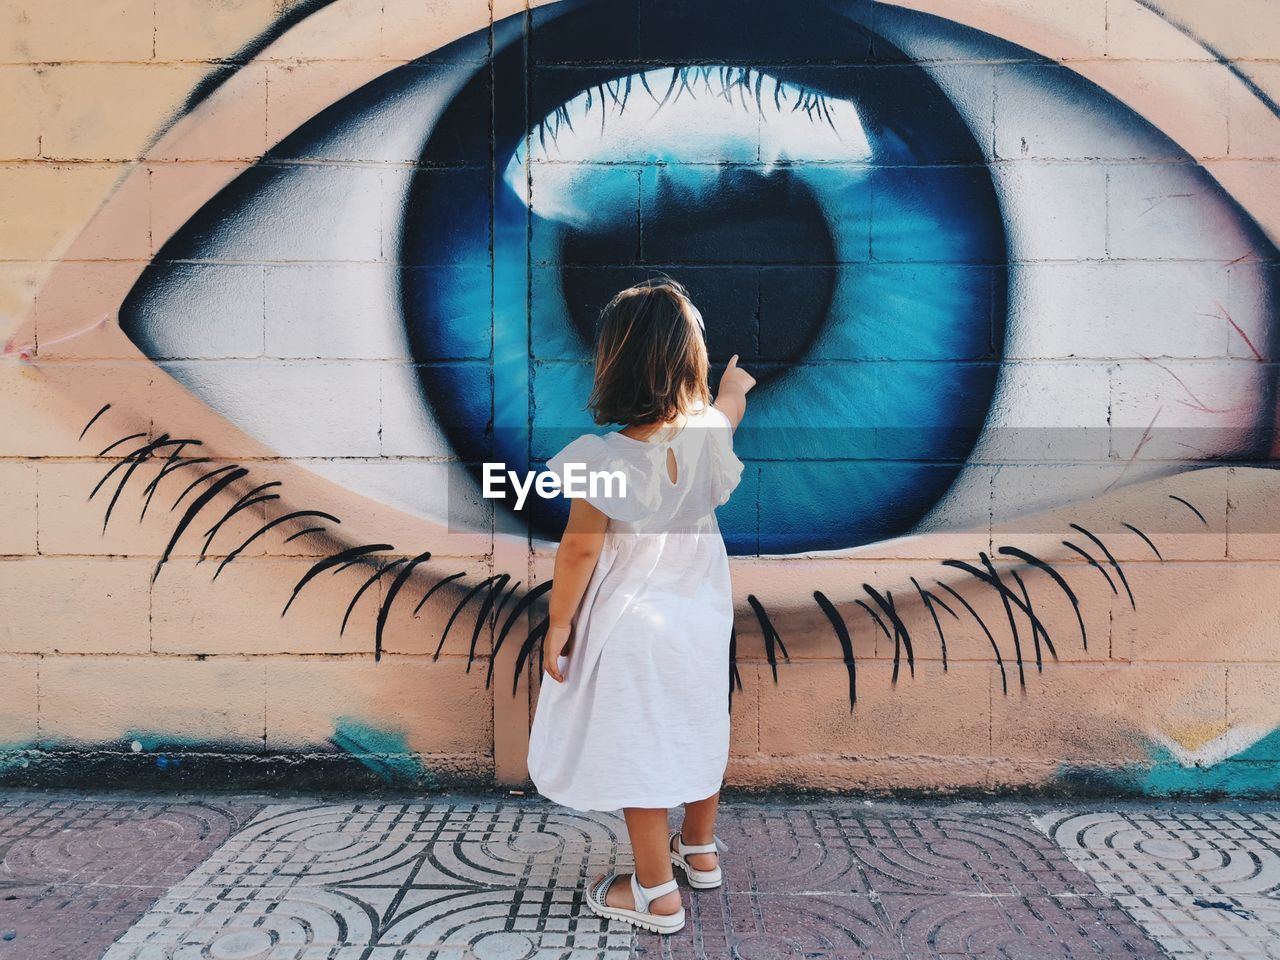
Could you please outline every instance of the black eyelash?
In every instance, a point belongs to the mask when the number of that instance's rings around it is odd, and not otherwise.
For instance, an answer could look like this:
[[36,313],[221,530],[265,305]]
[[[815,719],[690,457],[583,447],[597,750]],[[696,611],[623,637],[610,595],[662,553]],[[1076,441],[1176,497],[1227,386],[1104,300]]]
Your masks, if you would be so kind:
[[289,5],[277,5],[284,8],[284,12],[278,14],[266,28],[228,57],[217,61],[218,65],[197,83],[186,99],[180,112],[166,123],[156,135],[157,139],[184,115],[188,114],[209,98],[244,65],[255,59],[272,43],[299,23],[336,0],[297,0]]
[[1082,533],[1100,548],[1110,564],[1115,570],[1130,599],[1131,607],[1136,610],[1136,602],[1121,566],[1111,552],[1099,538],[1083,527],[1071,522],[1070,527]]
[[[1022,591],[1021,599],[1009,589],[985,552],[980,552],[980,561],[984,564],[985,574],[977,571],[979,578],[998,591],[1007,616],[1010,622],[1011,634],[1015,650],[1015,658],[1019,673],[1020,687],[1025,689],[1024,662],[1019,635],[1016,624],[1016,617],[1012,608],[1016,606],[1027,617],[1032,630],[1033,642],[1036,646],[1037,664],[1040,665],[1039,639],[1043,637],[1057,659],[1048,631],[1036,613],[1033,602],[1028,591],[1016,571],[1011,571],[1012,576],[1019,584]],[[976,572],[971,568],[968,572]]]
[[[478,596],[485,594],[475,611],[466,666],[469,673],[485,623],[497,628],[485,678],[486,689],[492,685],[497,655],[514,626],[554,587],[550,580],[527,590],[512,604],[522,584],[504,572],[486,578],[468,589],[453,607],[432,657],[437,660],[451,629]],[[326,569],[336,574],[352,565],[374,563],[373,573],[361,583],[345,610],[338,634],[342,635],[360,597],[387,572],[401,567],[379,606],[374,639],[374,660],[381,660],[392,603],[408,583],[415,568],[432,558],[430,550],[380,563],[373,555],[394,550],[391,544],[377,543],[350,547],[315,561],[296,583],[280,614],[283,618],[303,588]],[[1058,655],[1049,631],[1038,615],[1029,587],[1016,568],[1007,572],[1018,590],[1007,584],[985,551],[978,551],[980,567],[957,558],[940,561],[942,566],[958,569],[998,592],[1008,620],[1021,689],[1025,690],[1025,674],[1018,614],[1028,618],[1037,671],[1043,671],[1043,647],[1056,662]],[[163,477],[184,467],[212,462],[212,458],[178,456],[186,445],[202,446],[196,438],[173,439],[165,433],[121,455],[93,489],[90,500],[119,469],[125,469],[107,510],[107,518],[139,464],[158,461],[155,452],[173,446],[157,475],[146,485],[141,521]],[[897,683],[903,650],[914,678],[914,641],[891,592],[862,583],[863,596],[852,599],[895,646],[892,682]],[[191,482],[169,508],[174,511],[200,483],[215,481],[189,505],[173,531],[151,577],[153,583],[182,534],[218,494],[248,474],[248,469],[234,463],[211,469]],[[857,666],[850,627],[826,593],[814,590],[813,599],[833,628],[848,675],[851,713],[856,703]],[[1077,619],[1083,648],[1088,650],[1088,638],[1079,598],[1066,579],[1053,565],[1018,547],[1003,544],[994,550],[1048,576],[1070,602]],[[746,597],[761,629],[766,656],[775,684],[779,681],[777,652],[789,663],[789,652],[765,606],[755,594]],[[234,501],[206,533],[197,563],[203,561],[218,533],[232,516],[252,505],[279,498],[279,494],[256,495],[282,483],[273,480],[254,487]],[[957,621],[960,615],[943,598],[911,577],[912,585],[928,612],[938,635],[944,673],[948,668],[947,638],[936,608],[940,607]],[[957,590],[937,579],[936,586],[953,597],[972,616],[987,637],[1001,676],[1002,691],[1009,693],[1006,663],[993,632],[974,608]],[[303,516],[318,516],[340,525],[340,518],[319,510],[295,510],[264,523],[224,558],[213,577],[264,533],[278,525]],[[529,631],[517,653],[512,690],[514,696],[525,666],[548,632],[550,619],[544,615]],[[1124,587],[1134,610],[1137,604],[1121,564],[1100,537],[1075,522],[1068,525],[1083,535],[1102,552]],[[736,630],[731,628],[729,643],[729,709],[736,689],[742,691]],[[1100,572],[1115,595],[1119,590],[1107,569],[1084,548],[1068,540],[1060,542]],[[467,575],[462,571],[441,578],[425,591],[411,612],[415,618],[431,595]],[[1165,559],[1155,543],[1140,529],[1127,522],[1122,525],[1140,537],[1160,561]],[[101,457],[132,439],[146,439],[144,432],[124,436],[99,452]],[[1168,495],[1191,510],[1207,526],[1203,513],[1183,497]],[[81,439],[111,405],[106,403],[82,429]],[[287,540],[327,528],[313,525],[291,534]]]
[[[526,662],[534,648],[538,648],[549,630],[549,618],[543,618],[538,624],[531,629],[519,651],[514,669],[513,686],[513,696],[517,690]],[[551,584],[551,580],[544,585],[549,588]]]
[[997,665],[1000,671],[1003,693],[1007,694],[1008,690],[1007,677],[1002,655],[993,635],[983,620],[973,607],[956,591],[948,585],[935,579],[938,586],[952,594],[960,604],[966,608],[970,614],[977,622],[987,637],[992,648]]
[[228,464],[207,472],[199,477],[185,488],[170,508],[171,511],[175,509],[187,495],[192,490],[201,483],[210,478],[229,471],[240,469],[245,469],[236,464]]
[[[1038,613],[1028,585],[1017,569],[1008,571],[1017,592],[1006,583],[985,551],[978,551],[980,567],[962,560],[950,559],[939,561],[942,566],[958,569],[998,592],[1008,620],[1021,689],[1025,691],[1025,666],[1017,620],[1019,613],[1028,619],[1037,672],[1043,672],[1045,650],[1056,662],[1059,657],[1050,632]],[[891,593],[886,591],[883,598],[869,585],[863,584],[863,591],[878,601],[879,611],[860,597],[852,601],[862,608],[886,637],[895,640],[895,680],[897,675],[899,644],[909,642],[910,634],[905,625],[896,615]],[[1059,588],[1070,603],[1077,619],[1083,649],[1088,649],[1088,636],[1079,598],[1066,579],[1053,565],[1025,550],[1008,544],[995,548],[996,553],[1021,560],[1027,567],[1044,573]],[[935,580],[936,585],[949,594],[968,611],[987,637],[1001,676],[1002,692],[1008,694],[1008,677],[1004,656],[992,631],[973,606],[956,590],[940,580]],[[933,621],[941,646],[944,672],[947,668],[946,638],[936,609],[939,605],[956,620],[959,616],[943,599],[911,577],[911,582]],[[1071,527],[1088,537],[1103,553],[1120,578],[1135,610],[1136,604],[1120,563],[1102,540],[1084,527],[1073,523]],[[847,664],[849,659],[840,630],[846,625],[825,594],[815,590],[814,599],[835,630]],[[1090,553],[1067,539],[1062,544],[1083,558],[1103,575],[1114,594],[1119,593],[1109,573]],[[1154,542],[1134,525],[1126,522],[1123,526],[1141,537],[1162,562],[1163,556]],[[880,612],[896,620],[892,633]],[[1201,516],[1193,504],[1175,496],[1177,500]],[[856,695],[851,674],[850,700],[853,705]]]
[[[1013,607],[1019,604],[1019,600],[1005,584],[1002,578],[985,552],[979,551],[979,557],[991,579],[991,583],[997,590],[1010,625],[1011,636],[1014,648],[1020,688],[1025,691],[1025,682],[1024,661],[1021,642]],[[1023,609],[1033,624],[1037,624],[1038,620],[1029,604],[1029,597],[1027,604]]]
[[887,639],[893,639],[892,635],[877,612],[871,607],[861,598],[855,598],[854,603],[858,606],[865,610],[884,634]]
[[967,562],[951,559],[942,561],[943,565],[960,569],[995,589],[999,595],[1009,623],[1021,687],[1025,689],[1020,639],[1015,616],[1010,601],[1010,591],[992,565],[985,552],[980,552],[980,561],[984,563],[986,570],[980,570]]
[[412,559],[397,575],[387,593],[379,609],[375,630],[375,662],[380,660],[382,655],[384,630],[392,604],[396,596],[412,574],[415,567],[429,559],[432,555],[430,551],[424,551]]
[[271,481],[259,485],[242,495],[205,534],[205,543],[201,550],[198,563],[205,559],[208,550],[219,529],[233,516],[240,511],[254,504],[279,499],[278,493],[254,498],[253,495],[262,490],[281,485],[281,481]]
[[[175,528],[152,574],[151,582],[154,583],[163,565],[169,558],[173,549],[181,535],[203,507],[210,502],[226,487],[248,474],[248,469],[236,466],[214,483],[192,503]],[[211,471],[207,477],[223,471]]]
[[942,667],[945,673],[948,669],[947,649],[945,635],[933,604],[936,603],[949,613],[954,619],[958,619],[958,615],[943,601],[931,592],[922,588],[915,578],[911,576],[911,580],[924,605],[930,614],[939,637]]
[[[1032,640],[1034,648],[1037,672],[1043,672],[1041,640],[1053,658],[1057,660],[1056,650],[1050,636],[1042,622],[1037,617],[1030,620],[1032,631]],[[1023,579],[1016,570],[1010,570],[1010,576],[1019,587],[1027,607],[1031,606],[1032,602],[1029,591]]]
[[[883,596],[867,583],[863,583],[862,588],[877,604],[894,625],[893,639],[895,644],[893,669],[890,683],[896,684],[899,672],[901,648],[905,646],[910,673],[914,678],[914,653],[910,633],[898,614],[892,598],[892,593],[888,591]],[[886,626],[876,617],[882,628]],[[888,636],[888,629],[884,630]],[[864,608],[868,609],[864,603]]]
[[850,712],[852,713],[856,704],[856,660],[850,634],[846,623],[829,599],[820,591],[814,591],[813,597],[831,623],[841,648],[849,679]]
[[[337,633],[342,637],[362,595],[386,573],[402,567],[379,606],[374,638],[374,660],[381,660],[392,601],[404,590],[414,570],[431,557],[430,551],[387,562],[376,562],[373,555],[394,549],[393,544],[367,544],[341,550],[314,563],[294,586],[279,616],[284,617],[307,584],[327,569],[337,573],[358,563],[375,562],[375,571],[361,583],[344,611]],[[108,508],[103,526],[138,467],[147,462],[161,462],[153,454],[167,447],[174,447],[144,490],[145,498],[139,517],[141,522],[164,477],[187,467],[213,462],[211,457],[181,457],[180,452],[189,445],[201,446],[200,440],[189,438],[172,439],[167,433],[148,440],[146,432],[124,435],[98,453],[102,457],[134,439],[144,441],[131,451],[119,455],[93,488],[90,498],[98,493],[118,471],[125,471]],[[496,625],[521,587],[506,573],[499,573],[477,584],[455,605],[432,659],[438,658],[451,629],[481,591],[486,591],[472,627],[466,670],[470,672],[485,622]],[[210,484],[183,512],[150,576],[154,583],[182,536],[205,508],[231,486],[248,475],[249,469],[233,462],[209,469],[188,484],[169,508],[174,512],[200,484]],[[204,561],[215,538],[232,517],[255,504],[279,498],[279,494],[262,494],[264,490],[282,486],[279,480],[257,485],[236,499],[205,532],[205,540],[196,563]],[[302,517],[319,517],[338,525],[341,519],[318,509],[299,509],[264,522],[221,560],[212,580],[267,531]],[[495,655],[520,616],[553,586],[550,580],[525,593],[510,610],[493,646]],[[529,654],[547,633],[548,623],[545,619],[532,628],[517,658],[516,685]],[[467,575],[463,572],[443,577],[427,590],[413,609],[414,617],[434,592]],[[81,439],[111,405],[105,404],[81,430]],[[310,526],[292,533],[287,541],[312,532],[325,532],[324,526]],[[484,687],[493,683],[494,660],[491,656]]]
[[106,403],[91,417],[82,430],[77,440],[83,440],[84,436],[93,425],[105,412],[111,408],[111,403]]
[[1186,506],[1196,515],[1205,526],[1209,525],[1203,514],[1193,505],[1188,501],[1176,495],[1168,494],[1169,498]]
[[[431,596],[438,590],[450,583],[460,579],[465,576],[465,572],[459,572],[443,578],[426,591],[414,609],[412,615],[416,617],[420,609]],[[440,651],[438,647],[432,659],[438,658]]]
[[[335,574],[350,567],[363,564],[364,562],[363,558],[349,559],[335,570]],[[385,548],[389,550],[394,550],[394,545],[389,545]]]
[[[721,97],[732,104],[734,89],[744,110],[752,109],[746,98],[751,95],[758,114],[763,116],[762,88],[764,72],[751,67],[716,66],[691,64],[674,67],[670,84],[660,100],[656,97],[643,72],[638,74],[641,85],[656,104],[655,112],[678,100],[681,94],[687,91],[692,98],[697,96],[689,79],[692,74],[695,85],[700,78],[707,95]],[[820,91],[805,86],[788,83],[773,77],[773,102],[776,110],[782,112],[782,98],[787,96],[787,89],[795,92],[795,101],[790,112],[801,110],[812,120],[816,117],[838,132],[828,97]],[[584,117],[589,116],[592,106],[599,102],[602,132],[606,121],[606,103],[610,102],[621,112],[625,111],[631,92],[634,74],[623,78],[604,82],[586,90],[583,113]],[[561,123],[573,130],[568,104],[561,104],[536,125],[540,148],[545,152],[547,134],[556,145]],[[714,70],[721,90],[712,90],[710,78]]]
[[1146,534],[1135,526],[1123,521],[1122,525],[1137,534],[1151,549],[1155,554],[1158,559],[1163,560],[1163,558],[1156,546]]
[[293,540],[311,533],[326,532],[326,528],[318,526],[304,528],[294,533],[285,538],[283,543],[288,543]]
[[371,553],[387,551],[394,549],[392,544],[370,544],[348,548],[314,563],[294,587],[290,597],[281,612],[281,618],[285,615],[303,587],[326,569],[333,567],[344,568],[349,561],[353,562]]
[[342,635],[356,604],[365,591],[375,583],[387,570],[391,569],[406,561],[402,558],[379,566],[372,575],[367,578],[356,591],[349,604],[344,615],[339,632]]
[[1112,593],[1118,595],[1118,590],[1109,573],[1098,562],[1091,554],[1071,541],[1065,540],[1061,541],[1064,546],[1080,555],[1094,568],[1098,570],[1107,582],[1112,591]]
[[507,604],[519,591],[521,585],[521,581],[516,581],[511,587],[500,599],[493,611],[492,618],[495,625],[501,617],[503,610]]
[[[188,445],[201,446],[203,441],[193,438],[173,438],[164,433],[119,456],[93,488],[88,497],[91,501],[118,470],[125,469],[104,513],[103,528],[104,533],[120,497],[139,466],[147,462],[156,462],[155,453],[166,447],[173,447],[161,468],[144,489],[145,496],[139,519],[143,519],[164,477],[182,468],[212,461],[210,457],[180,458],[180,451]],[[248,475],[248,469],[237,464],[227,464],[205,472],[183,489],[169,509],[172,513],[199,484],[214,480],[187,508],[172,531],[169,539],[151,575],[151,583],[155,582],[181,536],[203,510],[227,487]],[[281,484],[277,481],[259,485],[237,499],[205,533],[205,540],[196,563],[204,562],[218,532],[234,514],[253,504],[278,499],[278,495],[255,497],[256,492]],[[276,518],[264,524],[224,558],[213,575],[213,580],[256,539],[279,524],[304,516],[319,516],[336,523],[342,522],[330,513],[314,510],[299,510]],[[99,451],[98,456],[104,456],[130,440],[147,438],[147,433],[132,433],[116,440]],[[84,426],[80,434],[81,440],[110,407],[109,403],[102,406]],[[293,534],[289,540],[306,532],[320,532],[324,528],[312,527]]]
[[[169,434],[162,434],[155,439],[148,442],[119,458],[94,486],[88,498],[93,499],[119,467],[128,466],[113,495],[102,522],[102,530],[105,531],[115,505],[133,473],[143,461],[150,460],[151,453],[162,447],[182,443],[184,440],[169,440]],[[117,445],[113,443],[108,449]]]
[[1078,598],[1065,579],[1049,564],[1028,552],[1012,546],[1000,546],[996,551],[1001,554],[1015,557],[1047,574],[1061,589],[1068,599],[1072,606],[1078,621],[1083,649],[1088,650],[1088,642],[1087,633]]
[[143,520],[161,480],[170,473],[186,467],[205,462],[212,462],[212,458],[207,457],[189,458],[180,457],[182,447],[188,443],[201,444],[199,440],[193,440],[176,447],[170,454],[165,464],[145,489],[146,497],[142,508],[139,514],[139,523]]
[[[486,689],[492,680],[494,667],[497,655],[508,635],[518,621],[522,614],[552,588],[553,581],[548,580],[530,589],[513,607],[495,640],[486,678]],[[514,696],[522,672],[518,666],[514,672],[513,691]],[[528,655],[528,650],[523,644],[518,656],[518,664],[522,664]],[[534,634],[531,630],[530,638]],[[528,637],[526,643],[530,642]]]
[[468,658],[468,672],[473,658],[475,645],[486,615],[493,603],[495,591],[503,590],[511,575],[503,573],[483,579],[471,588],[456,605],[443,631],[434,656],[438,656],[453,625],[462,612],[481,591],[487,588],[489,592],[478,613]]
[[104,456],[113,449],[123,443],[131,439],[147,437],[147,433],[143,432],[136,433],[127,435],[117,440],[101,450],[96,456]]
[[775,684],[778,678],[777,667],[777,661],[775,649],[780,649],[785,659],[790,660],[789,655],[781,637],[757,597],[753,594],[749,594],[747,600],[756,616],[762,631],[767,661],[770,665]]
[[729,645],[729,673],[728,708],[731,712],[735,683],[738,690],[743,690],[741,677],[737,665],[737,647],[736,630],[731,626]]
[[308,509],[293,511],[267,522],[243,541],[236,549],[227,554],[214,573],[213,579],[216,579],[223,569],[245,550],[253,541],[275,527],[290,520],[305,516],[313,516],[325,518],[338,525],[342,521],[337,517],[324,511]]
[[126,464],[128,465],[109,503],[104,515],[103,532],[105,533],[112,512],[124,488],[136,469],[151,456],[152,452],[164,446],[179,444],[186,441],[170,439],[166,433],[147,443],[117,461],[99,481],[89,496],[90,501],[115,471]]
[[[509,574],[504,573],[491,578],[491,584],[484,600],[478,610],[468,650],[468,658],[465,672],[469,672],[474,659],[480,633],[485,623],[489,620],[497,599],[511,579]],[[518,589],[519,581],[511,589]],[[492,617],[496,621],[496,612]],[[442,635],[441,645],[445,637]]]

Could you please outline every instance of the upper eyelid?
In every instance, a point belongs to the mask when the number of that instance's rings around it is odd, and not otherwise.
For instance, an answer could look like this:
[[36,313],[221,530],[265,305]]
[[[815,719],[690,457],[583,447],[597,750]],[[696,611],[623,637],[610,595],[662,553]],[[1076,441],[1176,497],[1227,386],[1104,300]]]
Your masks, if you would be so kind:
[[[141,160],[222,160],[226,157],[261,157],[266,108],[262,70],[287,55],[296,55],[319,20],[310,17],[293,27],[258,58],[232,68],[229,78],[161,135]],[[375,70],[356,73],[350,67],[363,55],[376,56],[380,18],[348,17],[349,30],[343,36],[344,55],[353,58],[335,66],[333,61],[301,61],[273,76],[277,114],[283,101],[300,123],[397,65],[396,61],[371,61]],[[1168,121],[1193,129],[1197,102],[1161,102],[1157,83],[1144,93],[1142,77],[1107,64],[1067,63],[1066,68],[1094,68],[1110,75],[1088,77],[1133,109],[1130,96],[1144,96],[1149,101],[1145,113],[1165,133]],[[126,177],[66,256],[74,260],[92,260],[102,256],[102,223],[131,219],[131,207],[147,202],[146,191],[131,188],[134,177],[144,185],[151,171],[140,167]],[[238,171],[222,164],[189,177],[193,188],[173,191],[170,209],[156,212],[155,219],[162,231],[165,223],[180,227],[216,191],[238,175]],[[1228,164],[1210,172],[1247,208],[1270,237],[1280,237],[1280,211],[1268,211],[1262,178],[1244,178],[1226,182],[1234,172]],[[1000,23],[983,23],[983,10],[964,9],[959,20],[996,37],[1007,36]],[[79,316],[58,315],[44,321],[49,339],[75,332]],[[1243,103],[1252,111],[1262,111],[1273,123],[1275,118],[1251,91]],[[466,24],[453,23],[453,32],[439,38],[439,47],[466,34]],[[1042,36],[1010,37],[1035,51]],[[219,137],[209,138],[201,128],[206,121],[219,127]],[[328,10],[359,8],[358,0],[333,4]],[[219,143],[216,152],[201,147],[209,142]],[[112,311],[117,303],[103,302],[96,305]],[[32,316],[27,313],[28,340]]]
[[[261,67],[275,55],[268,47],[262,59],[232,66],[230,75],[210,96],[198,103],[167,130],[143,159],[205,159],[206,153],[183,145],[183,141],[205,142],[197,127],[206,114],[210,114],[227,135],[219,139],[219,156],[261,157],[263,150],[252,147],[254,124],[265,125],[260,75],[251,76],[250,67]],[[329,91],[322,97],[312,96],[313,109],[299,123],[368,82],[372,76],[343,76],[330,70],[325,84],[313,81],[333,64],[300,62],[274,79],[278,97],[296,103],[298,93]],[[1280,236],[1280,210],[1268,216],[1264,204],[1265,185],[1232,184],[1248,210],[1272,236]],[[353,31],[344,37],[345,50],[352,56],[359,56],[361,50],[377,50],[378,18],[350,18]],[[194,196],[190,190],[180,193],[186,209],[170,211],[164,220],[177,224],[184,223],[213,191],[209,190],[204,197]],[[1142,79],[1118,74],[1101,85],[1128,105],[1125,93],[1126,79],[1131,93],[1142,92]],[[126,181],[109,200],[100,216],[124,213],[118,209],[145,199],[138,193],[124,197]],[[966,10],[974,27],[997,37],[1004,35],[997,23],[972,22],[982,12]],[[303,44],[308,21],[304,20],[285,34],[295,44]],[[1194,103],[1164,104],[1166,114],[1194,109]],[[69,254],[88,253],[81,259],[92,259],[95,247],[89,251],[74,245]],[[235,172],[226,172],[215,184],[219,188],[235,177]],[[1025,37],[1023,44],[1035,50],[1037,38]],[[375,76],[391,70],[398,64],[389,61]],[[67,333],[73,325],[65,323],[54,331]],[[441,45],[466,34],[461,32],[443,39]],[[130,176],[147,176],[147,170],[138,170]],[[370,34],[362,39],[360,29]],[[259,108],[255,118],[255,100]]]

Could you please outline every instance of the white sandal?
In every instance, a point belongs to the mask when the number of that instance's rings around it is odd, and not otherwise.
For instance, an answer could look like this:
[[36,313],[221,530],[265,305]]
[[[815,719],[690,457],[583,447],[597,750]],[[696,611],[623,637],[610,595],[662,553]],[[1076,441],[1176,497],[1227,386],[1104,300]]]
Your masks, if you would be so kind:
[[588,885],[585,894],[586,903],[593,912],[602,917],[619,920],[661,934],[671,934],[683,928],[686,918],[683,903],[676,913],[667,915],[651,913],[647,907],[656,898],[679,888],[675,878],[651,887],[640,886],[633,871],[629,876],[636,910],[607,905],[606,898],[611,885],[624,874],[615,871],[606,875],[596,883]]
[[[708,889],[719,887],[722,882],[722,873],[719,861],[717,846],[718,838],[714,837],[712,843],[688,845],[684,843],[680,831],[675,831],[670,835],[668,845],[672,863],[682,868],[685,872],[690,886],[697,889]],[[691,866],[686,859],[687,855],[697,853],[717,853],[717,864],[712,870],[699,870]],[[676,849],[671,849],[671,840],[676,840]]]

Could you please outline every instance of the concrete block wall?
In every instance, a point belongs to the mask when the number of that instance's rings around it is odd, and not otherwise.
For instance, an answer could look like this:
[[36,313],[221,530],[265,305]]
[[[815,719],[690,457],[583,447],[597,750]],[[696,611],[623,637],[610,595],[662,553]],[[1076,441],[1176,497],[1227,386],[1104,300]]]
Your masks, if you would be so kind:
[[8,108],[0,140],[0,485],[0,676],[0,770],[10,783],[108,777],[120,782],[527,783],[523,757],[539,679],[536,642],[562,512],[544,503],[520,515],[479,495],[476,467],[486,460],[532,469],[588,423],[590,323],[612,291],[660,269],[685,283],[704,314],[714,363],[736,352],[761,381],[737,446],[747,470],[719,519],[731,549],[736,609],[729,786],[752,788],[1274,794],[1280,786],[1280,532],[1274,527],[1280,27],[1265,3],[1003,0],[686,4],[665,0],[527,3],[462,0],[120,0],[0,3],[0,84]]

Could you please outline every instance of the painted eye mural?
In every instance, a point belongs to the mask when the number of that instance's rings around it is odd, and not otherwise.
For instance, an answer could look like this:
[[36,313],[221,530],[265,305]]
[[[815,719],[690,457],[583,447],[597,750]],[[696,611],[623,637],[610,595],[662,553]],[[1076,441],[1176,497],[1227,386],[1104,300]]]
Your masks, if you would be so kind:
[[[232,367],[223,383],[183,360],[216,329],[229,356],[403,358],[402,370],[349,369],[351,396],[382,394],[383,428],[401,452],[461,459],[478,489],[480,462],[497,459],[523,471],[593,425],[586,411],[594,318],[611,293],[655,269],[678,270],[705,314],[713,359],[739,354],[762,382],[737,448],[757,469],[720,522],[734,554],[842,550],[916,530],[946,494],[955,506],[972,502],[965,466],[986,425],[997,438],[1009,423],[1036,424],[1034,435],[984,440],[1005,458],[1036,460],[1053,429],[1103,429],[1111,393],[1160,395],[1141,366],[1092,383],[1014,360],[1038,356],[1056,326],[1080,324],[1089,356],[1128,357],[1146,317],[1109,325],[1087,317],[1118,313],[1116,299],[1170,298],[1168,270],[1122,270],[1072,294],[1071,321],[1035,321],[1059,292],[1023,263],[1103,258],[1273,258],[1274,250],[1244,213],[1177,146],[1101,90],[1027,51],[929,15],[878,8],[875,32],[837,6],[811,2],[795,17],[762,3],[738,14],[762,29],[742,35],[682,6],[644,5],[662,33],[639,54],[636,35],[608,28],[622,16],[616,3],[556,4],[494,23],[492,61],[487,30],[435,52],[444,63],[412,63],[388,72],[306,123],[220,194],[168,242],[127,299],[120,317],[128,336],[216,409],[282,452],[306,446],[296,423],[257,408],[258,383]],[[1221,398],[1223,436],[1203,457],[1255,455],[1266,448],[1273,405],[1269,371],[1213,369],[1185,389]],[[1018,129],[1051,142],[1069,129],[1073,155],[1117,161],[1112,166],[1002,167],[988,122],[997,90],[1004,101],[1041,108]],[[1140,206],[1151,168],[1124,160],[1162,161],[1163,189],[1196,196],[1197,205],[1143,224],[1141,211],[1110,252],[1101,245],[1099,200]],[[330,460],[315,467],[394,506],[441,519],[449,512],[444,493],[389,486],[383,470]],[[1270,342],[1271,279],[1261,274],[1239,293],[1256,312],[1230,318],[1264,347]],[[526,517],[534,535],[554,540],[568,508],[535,498]],[[274,320],[267,345],[234,342],[262,313],[262,284]],[[1207,337],[1180,343],[1165,335],[1156,352],[1195,356]],[[299,399],[334,386],[326,372],[293,385]],[[942,46],[955,61],[931,72],[918,62]],[[1090,409],[1062,419],[1064,401],[1083,389]],[[1175,282],[1187,296],[1206,280],[1187,270]],[[1073,494],[1088,495],[1097,475],[1070,480]],[[270,376],[307,376],[284,365]]]
[[[740,722],[738,782],[776,784],[789,777],[898,786],[1108,781],[1143,790],[1254,790],[1278,782],[1276,712],[1261,677],[1231,665],[1275,658],[1269,628],[1235,611],[1240,595],[1276,596],[1267,566],[1274,440],[1277,250],[1259,175],[1190,143],[1212,137],[1218,118],[1185,118],[1126,57],[1037,53],[1033,9],[1006,16],[919,4],[741,1],[731,12],[661,0],[562,0],[504,16],[402,58],[334,65],[333,96],[274,135],[156,235],[158,247],[117,292],[119,331],[201,405],[260,445],[250,461],[200,463],[206,437],[180,432],[158,408],[146,428],[108,437],[102,397],[81,436],[116,462],[94,492],[110,516],[125,485],[151,460],[163,465],[143,494],[183,469],[173,531],[151,574],[154,582],[184,538],[202,537],[217,575],[261,549],[318,543],[305,572],[278,591],[285,614],[332,592],[330,573],[360,571],[338,605],[336,632],[375,619],[372,656],[403,651],[395,630],[428,630],[428,654],[459,642],[503,700],[533,683],[552,552],[567,504],[532,497],[524,508],[480,497],[482,463],[533,470],[576,435],[600,430],[587,411],[595,317],[615,291],[662,270],[683,282],[703,314],[714,377],[733,353],[759,380],[734,446],[748,469],[718,518],[732,557],[737,609],[730,704]],[[1193,75],[1235,110],[1231,142],[1272,142],[1239,118],[1278,115],[1261,84],[1182,23],[1135,3],[1136,39],[1204,67]],[[350,4],[307,4],[193,93],[185,117],[215,112],[262,51],[287,43],[271,74],[284,89],[307,22]],[[417,749],[371,712],[329,739],[383,758]],[[928,756],[927,762],[867,770],[857,757]],[[220,550],[210,548],[249,514],[263,522]],[[521,704],[494,725],[523,728]],[[1127,22],[1113,3],[1114,43]]]

